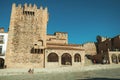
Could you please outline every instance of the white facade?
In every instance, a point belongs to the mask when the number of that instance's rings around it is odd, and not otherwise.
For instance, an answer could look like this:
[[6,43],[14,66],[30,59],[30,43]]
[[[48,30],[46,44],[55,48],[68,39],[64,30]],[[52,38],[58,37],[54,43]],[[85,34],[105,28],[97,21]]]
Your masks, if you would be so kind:
[[5,55],[7,46],[8,34],[9,33],[0,33],[0,58],[1,58],[5,59]]

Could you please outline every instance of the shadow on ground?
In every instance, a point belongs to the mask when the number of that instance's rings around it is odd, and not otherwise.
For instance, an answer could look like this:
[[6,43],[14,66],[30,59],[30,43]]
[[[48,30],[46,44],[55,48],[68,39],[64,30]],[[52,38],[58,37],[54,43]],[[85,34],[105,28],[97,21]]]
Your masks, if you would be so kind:
[[85,79],[75,79],[78,80],[120,80],[120,79],[110,78],[89,78]]

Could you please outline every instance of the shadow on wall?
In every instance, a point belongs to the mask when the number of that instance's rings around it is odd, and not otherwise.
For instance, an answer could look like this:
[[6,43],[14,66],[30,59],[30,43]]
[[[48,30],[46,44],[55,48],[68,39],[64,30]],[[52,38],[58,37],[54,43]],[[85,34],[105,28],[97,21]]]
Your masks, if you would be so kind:
[[78,80],[120,80],[120,79],[110,78],[89,78],[85,79],[75,79]]

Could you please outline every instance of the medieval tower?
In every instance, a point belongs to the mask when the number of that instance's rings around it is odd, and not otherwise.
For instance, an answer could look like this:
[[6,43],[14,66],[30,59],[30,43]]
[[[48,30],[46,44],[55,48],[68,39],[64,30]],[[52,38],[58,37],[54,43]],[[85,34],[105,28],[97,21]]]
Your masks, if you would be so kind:
[[36,5],[34,3],[33,7],[30,3],[29,5],[26,4],[25,3],[23,7],[20,3],[17,7],[15,3],[14,5],[13,3],[12,8],[10,23],[8,35],[8,44],[7,51],[6,55],[5,64],[7,67],[8,68],[19,68],[24,67],[29,68],[36,67],[44,67],[44,56],[46,45],[46,35],[47,31],[48,13],[47,8],[44,9],[41,7],[38,9]]

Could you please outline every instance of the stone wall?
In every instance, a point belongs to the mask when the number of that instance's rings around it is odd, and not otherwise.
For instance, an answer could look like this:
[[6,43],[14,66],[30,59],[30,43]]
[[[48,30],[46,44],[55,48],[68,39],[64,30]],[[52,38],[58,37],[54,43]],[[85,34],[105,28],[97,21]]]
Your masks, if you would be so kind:
[[83,46],[85,50],[85,54],[94,55],[98,54],[97,53],[96,44],[91,42],[92,43],[85,43]]
[[51,43],[62,44],[68,44],[68,34],[64,32],[58,32],[54,33],[54,35],[47,35],[47,43]]
[[119,50],[120,52],[120,35],[117,36],[111,39],[112,45],[112,49],[115,50]]
[[7,63],[7,68],[43,68],[44,66],[44,55],[42,54],[31,54],[27,53],[27,54],[22,53],[20,54],[15,55],[15,54],[11,56],[10,60],[9,58],[9,63]]

